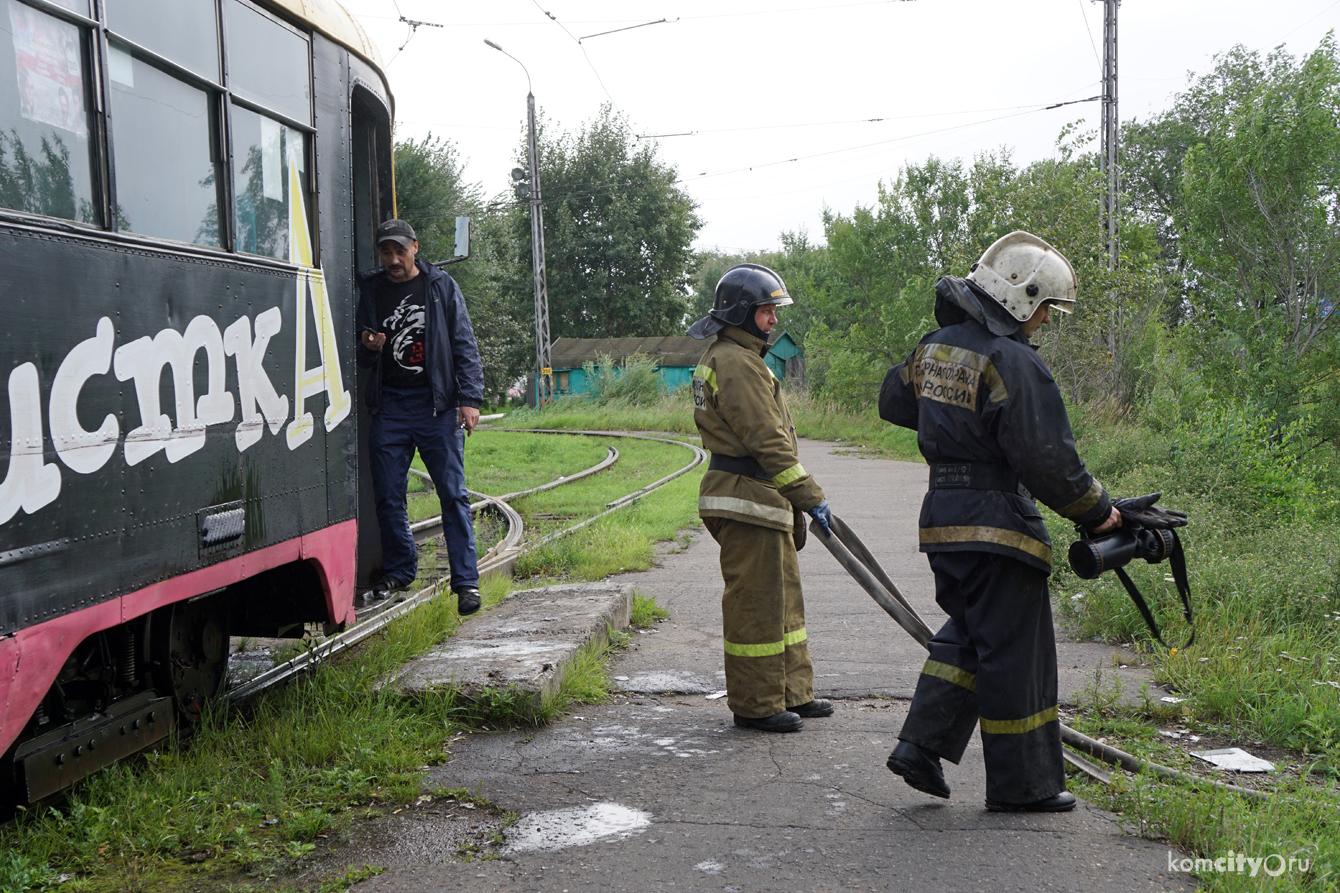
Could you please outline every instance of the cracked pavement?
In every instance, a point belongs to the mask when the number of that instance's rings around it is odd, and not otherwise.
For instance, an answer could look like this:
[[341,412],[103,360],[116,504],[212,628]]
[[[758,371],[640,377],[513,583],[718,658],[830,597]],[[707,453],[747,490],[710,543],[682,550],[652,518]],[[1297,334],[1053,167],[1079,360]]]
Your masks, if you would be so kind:
[[[724,687],[720,653],[719,576],[715,543],[698,531],[687,549],[669,551],[647,572],[616,577],[659,601],[672,615],[614,659],[611,672],[622,692],[607,704],[582,706],[542,730],[471,734],[453,745],[451,762],[426,772],[428,788],[465,789],[520,817],[472,862],[437,847],[360,846],[357,861],[390,869],[352,888],[360,893],[400,891],[628,891],[883,890],[902,888],[942,891],[1029,890],[1142,891],[1195,890],[1193,877],[1168,871],[1169,847],[1125,834],[1114,815],[1082,802],[1074,812],[1054,816],[986,813],[980,743],[976,738],[959,766],[945,765],[953,796],[948,802],[917,793],[886,769],[925,652],[882,612],[820,545],[813,542],[800,554],[809,638],[816,671],[816,695],[836,700],[835,716],[807,720],[801,733],[773,735],[735,728],[724,700],[708,696]],[[942,623],[925,558],[916,551],[916,516],[925,486],[926,466],[839,454],[832,444],[802,442],[802,460],[824,488],[834,510],[859,534],[932,629]],[[1072,703],[1100,663],[1109,679],[1114,648],[1068,641],[1060,645],[1061,703]],[[439,809],[397,815],[398,826],[418,839],[451,833]],[[1133,694],[1146,679],[1133,666],[1114,674]]]

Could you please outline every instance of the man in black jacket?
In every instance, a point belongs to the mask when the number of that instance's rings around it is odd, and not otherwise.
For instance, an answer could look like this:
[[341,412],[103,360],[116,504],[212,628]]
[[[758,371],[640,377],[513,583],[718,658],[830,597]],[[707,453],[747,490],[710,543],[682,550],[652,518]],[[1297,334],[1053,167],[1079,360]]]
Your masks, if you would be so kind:
[[1028,338],[1057,311],[1070,312],[1078,285],[1071,264],[1047,242],[1026,232],[1012,232],[989,247],[966,280],[946,276],[937,283],[935,315],[942,328],[924,337],[907,361],[888,371],[878,403],[882,419],[917,430],[919,448],[930,465],[929,488],[920,515],[920,550],[926,552],[936,581],[936,600],[950,617],[930,642],[930,653],[888,767],[914,788],[941,798],[950,796],[938,759],[959,763],[975,726],[980,723],[987,780],[986,807],[993,811],[1067,811],[1076,799],[1066,791],[1057,708],[1056,654],[1048,585],[1053,550],[1035,498],[1074,522],[1100,534],[1121,525],[1120,513],[1078,456],[1059,388]]
[[406,500],[407,474],[417,446],[441,501],[444,536],[449,554],[452,590],[457,594],[460,614],[470,614],[480,609],[476,547],[463,461],[464,439],[477,425],[483,390],[482,371],[477,345],[462,293],[453,279],[435,266],[416,260],[418,239],[408,223],[395,219],[383,222],[375,232],[383,267],[361,275],[357,323],[360,365],[374,367],[366,401],[372,414],[369,447],[375,503],[383,550],[384,574],[372,589],[376,599],[408,588],[417,575],[417,550],[408,523]]

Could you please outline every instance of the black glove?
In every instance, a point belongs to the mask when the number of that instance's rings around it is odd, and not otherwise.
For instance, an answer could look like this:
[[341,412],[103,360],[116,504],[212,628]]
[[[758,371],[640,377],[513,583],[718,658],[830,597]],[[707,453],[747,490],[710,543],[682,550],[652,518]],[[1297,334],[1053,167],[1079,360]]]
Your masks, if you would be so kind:
[[831,535],[831,511],[826,499],[819,504],[807,510],[807,513],[815,520],[826,535]]
[[1162,495],[1157,492],[1145,496],[1117,499],[1112,502],[1119,512],[1123,520],[1123,525],[1130,528],[1168,529],[1186,526],[1188,522],[1188,515],[1181,511],[1156,507],[1155,504]]

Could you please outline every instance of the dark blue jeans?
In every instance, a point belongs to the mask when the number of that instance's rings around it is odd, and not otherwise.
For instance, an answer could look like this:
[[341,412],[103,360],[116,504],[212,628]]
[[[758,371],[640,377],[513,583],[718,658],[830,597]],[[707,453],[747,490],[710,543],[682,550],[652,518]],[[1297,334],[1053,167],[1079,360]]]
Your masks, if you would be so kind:
[[370,460],[376,509],[382,543],[385,575],[411,582],[417,575],[417,550],[408,524],[406,491],[408,473],[416,447],[433,482],[441,503],[444,536],[449,556],[452,589],[478,586],[477,554],[469,498],[466,488],[463,457],[465,432],[458,422],[455,408],[434,415],[430,388],[382,388],[380,411],[372,418],[369,440]]

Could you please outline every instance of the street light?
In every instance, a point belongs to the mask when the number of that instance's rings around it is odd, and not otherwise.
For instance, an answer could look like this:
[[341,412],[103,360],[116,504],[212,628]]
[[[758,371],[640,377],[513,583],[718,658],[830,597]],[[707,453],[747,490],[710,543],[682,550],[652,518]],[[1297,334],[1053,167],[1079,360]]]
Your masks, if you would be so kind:
[[534,96],[529,73],[524,64],[491,40],[485,39],[485,44],[518,62],[526,74],[528,82],[528,157],[530,188],[529,195],[532,238],[533,272],[536,327],[536,407],[552,402],[554,393],[551,357],[543,228]]

